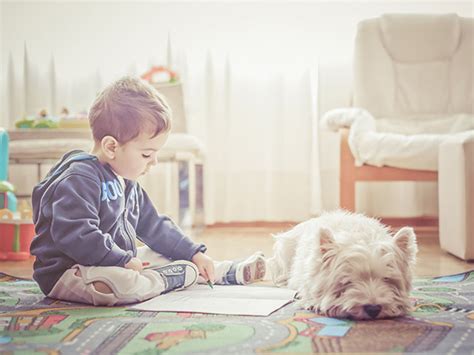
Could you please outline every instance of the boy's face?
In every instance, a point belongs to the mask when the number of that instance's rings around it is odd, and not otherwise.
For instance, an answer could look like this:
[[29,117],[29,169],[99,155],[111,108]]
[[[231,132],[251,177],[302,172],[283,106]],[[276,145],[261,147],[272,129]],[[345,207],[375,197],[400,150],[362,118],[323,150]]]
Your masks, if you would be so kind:
[[136,180],[140,176],[146,174],[152,166],[156,165],[158,152],[167,141],[169,133],[162,133],[152,138],[150,134],[144,132],[134,139],[124,144],[118,146],[115,152],[115,158],[109,163],[114,171],[121,177],[131,180]]

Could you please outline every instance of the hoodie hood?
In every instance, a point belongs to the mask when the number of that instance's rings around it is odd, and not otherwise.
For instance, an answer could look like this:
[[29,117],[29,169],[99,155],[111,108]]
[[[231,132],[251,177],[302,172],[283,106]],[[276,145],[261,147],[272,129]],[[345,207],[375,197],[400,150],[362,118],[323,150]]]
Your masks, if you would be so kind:
[[64,155],[58,163],[56,163],[46,176],[35,188],[32,195],[32,202],[34,214],[33,216],[33,220],[36,225],[37,222],[40,208],[39,207],[41,200],[40,196],[45,196],[45,193],[47,190],[61,175],[72,163],[80,161],[89,160],[97,160],[97,157],[81,150],[74,150]]

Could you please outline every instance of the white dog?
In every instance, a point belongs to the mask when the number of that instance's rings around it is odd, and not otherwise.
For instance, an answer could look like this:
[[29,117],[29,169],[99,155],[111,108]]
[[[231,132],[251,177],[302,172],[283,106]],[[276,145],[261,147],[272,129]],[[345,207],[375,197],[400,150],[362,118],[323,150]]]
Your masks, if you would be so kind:
[[343,211],[329,212],[300,224],[289,231],[275,236],[274,255],[267,261],[275,284],[297,290],[300,298],[299,302],[302,307],[313,310],[323,315],[331,317],[355,319],[375,319],[400,316],[406,314],[410,307],[409,294],[411,288],[412,270],[416,260],[417,246],[413,228],[405,227],[401,229],[392,237],[388,229],[377,220],[360,214],[353,214]]

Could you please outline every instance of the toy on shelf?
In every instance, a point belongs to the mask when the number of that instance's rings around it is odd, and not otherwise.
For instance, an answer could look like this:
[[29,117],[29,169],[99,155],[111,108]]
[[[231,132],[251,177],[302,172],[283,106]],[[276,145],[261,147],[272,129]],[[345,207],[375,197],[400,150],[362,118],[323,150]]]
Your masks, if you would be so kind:
[[59,128],[89,128],[89,121],[87,112],[85,111],[78,112],[74,114],[71,114],[68,109],[64,107],[61,112],[59,122]]
[[49,115],[46,109],[42,109],[37,115],[33,116],[29,116],[21,120],[15,122],[15,126],[18,128],[58,128],[58,123],[53,116]]
[[7,209],[0,209],[0,260],[10,260],[14,261],[25,260],[31,257],[29,250],[31,242],[35,234],[34,225],[31,218],[32,215],[30,207],[21,207],[19,217],[15,217],[14,213]]
[[17,211],[16,210],[16,197],[14,194],[15,189],[13,185],[7,181],[0,181],[0,208],[10,209],[13,212]]
[[0,209],[7,208],[14,213],[16,211],[17,203],[16,197],[14,193],[15,189],[13,185],[7,181],[8,174],[9,154],[9,138],[7,133],[5,130],[0,128]]
[[176,72],[164,66],[152,66],[152,68],[142,75],[141,78],[147,81],[152,84],[169,83],[175,83],[179,80],[178,76]]

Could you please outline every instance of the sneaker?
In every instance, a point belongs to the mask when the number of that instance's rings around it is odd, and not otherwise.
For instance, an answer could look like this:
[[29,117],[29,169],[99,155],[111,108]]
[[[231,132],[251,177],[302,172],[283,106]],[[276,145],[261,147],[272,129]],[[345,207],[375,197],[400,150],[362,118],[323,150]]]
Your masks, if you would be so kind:
[[173,290],[178,290],[186,288],[195,284],[198,278],[199,274],[198,268],[194,263],[184,260],[178,260],[169,264],[159,267],[151,269],[157,272],[161,275],[164,281],[165,285],[165,290],[161,293],[166,293]]
[[264,278],[266,270],[266,264],[264,256],[262,252],[257,252],[248,258],[242,261],[238,262],[234,262],[225,276],[225,283],[230,284],[235,284],[246,285]]

